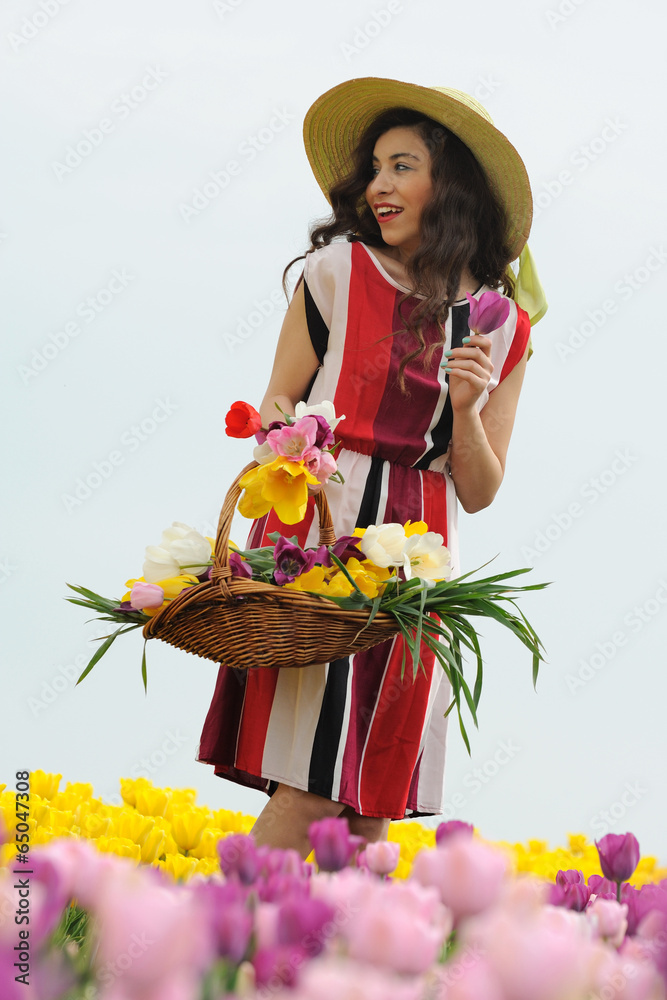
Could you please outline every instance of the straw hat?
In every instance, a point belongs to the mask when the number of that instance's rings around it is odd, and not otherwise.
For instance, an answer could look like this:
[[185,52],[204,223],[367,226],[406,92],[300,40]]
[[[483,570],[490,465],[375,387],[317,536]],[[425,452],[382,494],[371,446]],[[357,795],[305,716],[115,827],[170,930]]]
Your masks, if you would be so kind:
[[491,188],[504,207],[507,215],[509,243],[516,259],[527,241],[532,219],[532,197],[526,169],[518,153],[509,141],[493,124],[488,112],[476,99],[461,91],[444,87],[425,87],[389,79],[367,77],[346,81],[329,90],[316,100],[305,115],[304,140],[307,156],[316,179],[329,201],[329,188],[352,168],[351,154],[365,130],[380,113],[392,107],[405,107],[418,111],[440,123],[457,135],[473,153],[485,173]]

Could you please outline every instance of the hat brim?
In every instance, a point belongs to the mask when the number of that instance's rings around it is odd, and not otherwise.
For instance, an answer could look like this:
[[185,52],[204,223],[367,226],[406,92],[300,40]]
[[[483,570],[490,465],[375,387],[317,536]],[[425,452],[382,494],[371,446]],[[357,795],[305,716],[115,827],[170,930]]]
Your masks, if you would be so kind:
[[430,88],[389,79],[370,77],[346,81],[332,88],[315,101],[305,116],[303,131],[305,149],[315,177],[328,201],[330,188],[351,170],[351,155],[365,130],[380,113],[392,107],[406,107],[418,111],[440,123],[457,135],[471,151],[484,171],[492,190],[504,208],[508,222],[508,243],[515,260],[527,242],[532,220],[532,196],[526,168],[514,146],[481,112],[485,110],[468,95],[450,88]]

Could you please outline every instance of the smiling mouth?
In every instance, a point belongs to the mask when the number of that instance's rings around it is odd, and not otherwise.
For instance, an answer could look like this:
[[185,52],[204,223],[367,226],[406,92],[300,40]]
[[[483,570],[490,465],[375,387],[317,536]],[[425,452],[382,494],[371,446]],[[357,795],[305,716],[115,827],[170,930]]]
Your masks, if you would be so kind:
[[381,222],[394,218],[403,212],[403,208],[387,207],[384,206],[377,209],[377,213],[378,221]]

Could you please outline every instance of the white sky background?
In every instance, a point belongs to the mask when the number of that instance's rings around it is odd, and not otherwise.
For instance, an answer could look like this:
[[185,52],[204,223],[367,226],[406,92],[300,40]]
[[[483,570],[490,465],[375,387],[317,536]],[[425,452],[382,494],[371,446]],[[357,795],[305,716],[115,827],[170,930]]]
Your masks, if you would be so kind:
[[[306,109],[327,88],[355,76],[385,76],[428,85],[451,85],[477,95],[526,160],[538,208],[530,241],[551,305],[537,328],[503,486],[491,509],[460,519],[463,566],[471,570],[498,553],[494,571],[534,564],[534,578],[554,585],[522,603],[549,651],[536,694],[532,691],[529,654],[511,637],[485,625],[486,682],[470,759],[454,724],[450,728],[446,815],[472,821],[489,839],[543,837],[561,843],[570,829],[594,836],[633,829],[644,850],[667,860],[664,727],[667,578],[664,537],[664,376],[661,313],[667,258],[664,182],[664,12],[612,0],[535,0],[446,4],[435,0],[381,0],[200,2],[5,0],[0,15],[3,138],[1,242],[4,288],[3,437],[6,511],[0,551],[4,646],[1,779],[12,785],[15,769],[62,771],[64,781],[93,781],[96,793],[113,801],[120,777],[148,773],[157,785],[197,787],[200,803],[258,813],[266,798],[214,777],[213,769],[194,760],[217,666],[154,641],[148,644],[149,696],[142,694],[139,633],[121,640],[77,689],[73,681],[96,647],[84,610],[64,602],[66,580],[118,597],[128,576],[140,575],[144,548],[174,519],[212,533],[229,482],[250,457],[249,443],[224,437],[224,413],[234,399],[261,400],[285,306],[275,306],[283,266],[306,248],[307,225],[327,209],[302,150],[301,126]],[[232,159],[241,171],[186,223],[179,209]],[[59,178],[53,166],[105,118],[110,124],[88,156]],[[266,128],[279,111],[285,122],[251,161],[239,147]],[[107,475],[77,506],[64,501],[97,467]],[[122,99],[152,71],[151,89],[131,110]],[[260,302],[268,315],[254,330],[243,326]],[[115,271],[127,275],[110,302],[105,291]],[[99,302],[94,320],[81,305],[90,295]]]

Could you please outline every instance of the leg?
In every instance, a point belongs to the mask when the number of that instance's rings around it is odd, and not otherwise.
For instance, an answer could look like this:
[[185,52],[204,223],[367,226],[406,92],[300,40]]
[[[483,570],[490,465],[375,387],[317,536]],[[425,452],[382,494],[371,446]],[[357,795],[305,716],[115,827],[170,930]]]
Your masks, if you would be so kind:
[[346,806],[340,815],[348,821],[350,833],[362,836],[369,842],[374,842],[387,839],[388,832],[390,821],[388,818],[363,816],[358,814],[350,807]]
[[305,859],[312,849],[308,836],[308,828],[312,822],[329,817],[337,817],[343,812],[344,806],[327,798],[279,783],[277,790],[271,797],[258,818],[251,831],[257,845],[268,845],[275,848],[294,848]]

